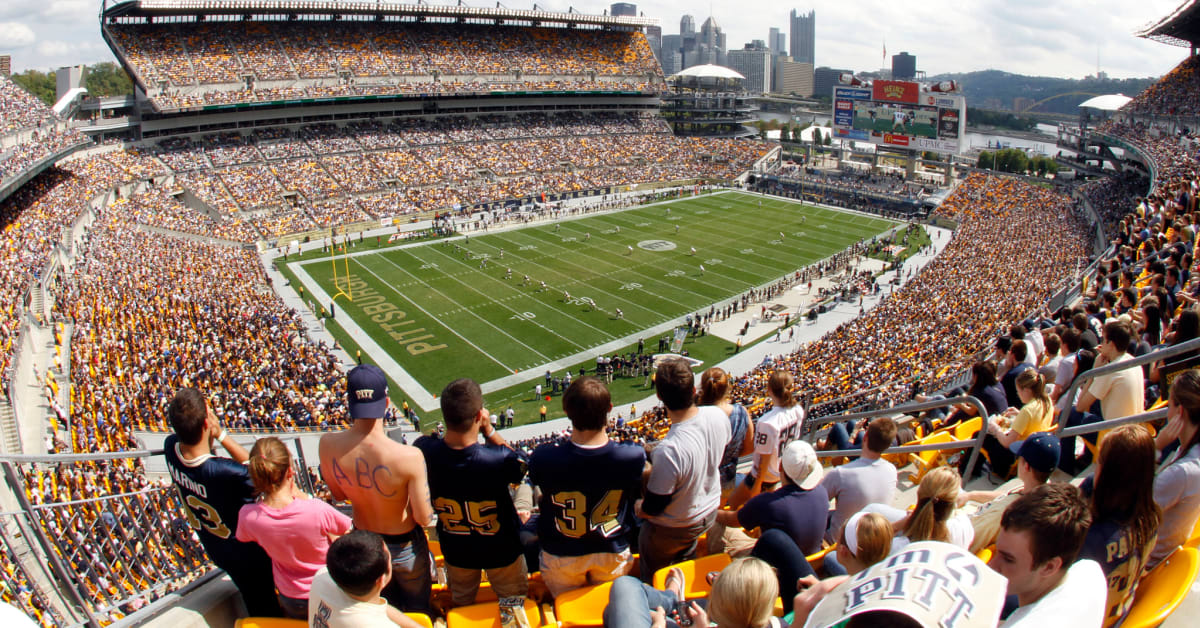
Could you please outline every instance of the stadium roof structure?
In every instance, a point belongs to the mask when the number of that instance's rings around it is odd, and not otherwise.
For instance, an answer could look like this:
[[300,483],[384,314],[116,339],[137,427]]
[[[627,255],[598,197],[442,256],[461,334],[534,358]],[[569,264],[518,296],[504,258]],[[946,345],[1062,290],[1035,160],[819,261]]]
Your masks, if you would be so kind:
[[1159,20],[1149,24],[1134,33],[1136,36],[1176,46],[1196,48],[1200,40],[1200,2],[1196,0],[1185,0],[1176,10]]
[[1097,96],[1085,101],[1078,106],[1081,108],[1088,108],[1106,111],[1116,111],[1132,100],[1132,98],[1119,94],[1104,95]]
[[704,64],[690,67],[667,78],[707,78],[730,79],[746,79],[743,75],[732,69],[720,66],[709,64]]
[[556,24],[571,26],[585,25],[612,28],[640,28],[660,24],[657,18],[578,14],[572,10],[565,12],[546,11],[535,8],[531,10],[519,10],[500,7],[472,7],[461,4],[453,5],[426,4],[421,2],[410,4],[378,0],[368,0],[333,2],[326,0],[117,0],[111,3],[106,0],[102,10],[102,17],[107,18],[225,15],[241,16],[282,15],[330,15],[410,16],[417,19],[433,18],[467,20],[485,20],[527,22],[537,25]]

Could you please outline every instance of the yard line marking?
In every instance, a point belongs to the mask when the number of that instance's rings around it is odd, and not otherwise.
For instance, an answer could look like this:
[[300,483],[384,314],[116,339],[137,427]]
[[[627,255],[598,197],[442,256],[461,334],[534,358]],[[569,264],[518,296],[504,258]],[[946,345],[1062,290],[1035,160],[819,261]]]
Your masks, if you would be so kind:
[[[416,308],[434,320],[440,322],[429,312],[414,301],[406,297],[394,288],[391,287],[385,279],[356,259],[353,262],[365,270],[403,299],[413,304]],[[469,345],[510,372],[514,369],[496,358],[468,339],[448,325],[442,323],[442,325]],[[386,258],[386,256],[382,256],[385,261],[400,269],[401,271],[419,281],[422,281],[410,273],[405,269],[396,265]],[[451,302],[455,302],[425,282],[421,282],[429,289]],[[545,358],[547,357],[543,355],[513,338],[513,341],[518,343]],[[471,314],[488,325],[494,327],[491,323],[471,312]],[[503,334],[502,330],[496,329]]]
[[[553,306],[535,298],[533,300],[554,312],[576,321],[611,339],[616,337],[615,335],[595,327]],[[535,325],[577,347],[586,348],[574,341],[535,321],[529,320]],[[502,285],[507,290],[515,292],[515,294],[505,299],[499,299],[499,303],[513,298],[528,297],[529,295],[517,290],[506,283],[499,281],[495,284]],[[498,302],[498,300],[468,284],[456,279],[460,283],[489,300],[489,302]],[[446,257],[458,263],[470,267],[466,263],[445,252],[439,251]],[[511,312],[518,312],[507,306],[503,306]],[[413,254],[408,253],[414,258],[422,259]]]

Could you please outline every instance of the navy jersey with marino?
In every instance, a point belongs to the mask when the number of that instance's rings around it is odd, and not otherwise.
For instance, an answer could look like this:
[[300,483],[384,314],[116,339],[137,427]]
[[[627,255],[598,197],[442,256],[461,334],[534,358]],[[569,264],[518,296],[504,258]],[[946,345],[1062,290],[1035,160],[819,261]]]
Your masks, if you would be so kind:
[[522,455],[509,448],[490,444],[476,444],[463,449],[454,449],[438,437],[424,436],[413,442],[425,457],[434,509],[437,515],[437,530],[442,552],[448,564],[464,569],[490,569],[512,564],[521,554],[520,524],[509,489],[510,485],[522,482],[528,468]]
[[629,548],[629,534],[634,526],[634,501],[640,496],[645,456],[644,448],[639,445],[611,442],[599,447],[582,447],[568,440],[538,446],[530,459],[530,480],[543,491],[539,502],[538,537],[542,550],[554,556],[579,556],[596,553],[620,553]]
[[179,452],[177,435],[171,434],[164,440],[164,454],[169,472],[181,496],[189,523],[197,532],[201,543],[213,561],[223,568],[232,561],[240,561],[264,551],[255,543],[243,543],[235,538],[241,506],[254,502],[254,488],[246,466],[231,459],[208,454],[194,460],[185,460]]

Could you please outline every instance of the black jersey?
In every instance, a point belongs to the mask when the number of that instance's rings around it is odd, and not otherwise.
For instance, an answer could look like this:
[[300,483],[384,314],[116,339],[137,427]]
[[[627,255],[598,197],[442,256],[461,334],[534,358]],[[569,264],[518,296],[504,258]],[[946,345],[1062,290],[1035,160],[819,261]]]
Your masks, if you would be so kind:
[[519,536],[520,524],[508,486],[522,482],[526,472],[526,464],[522,456],[510,448],[486,444],[473,445],[464,449],[453,449],[440,438],[423,436],[413,443],[422,451],[426,463],[433,506],[438,516],[437,529],[442,551],[447,563],[456,567],[471,569],[498,568],[512,563],[523,553]]
[[634,524],[633,502],[640,496],[645,455],[642,446],[612,442],[597,448],[583,448],[567,439],[537,447],[530,460],[530,480],[543,491],[539,503],[538,533],[540,546],[548,553],[558,556],[579,556],[594,553],[617,553],[629,548],[628,535]]
[[246,504],[254,502],[254,488],[246,466],[231,459],[208,455],[186,463],[177,449],[178,439],[173,433],[164,440],[164,454],[169,472],[180,494],[189,524],[197,531],[200,541],[209,555],[218,566],[229,560],[240,560],[250,556],[256,556],[263,551],[257,544],[239,542],[236,537],[239,510]]

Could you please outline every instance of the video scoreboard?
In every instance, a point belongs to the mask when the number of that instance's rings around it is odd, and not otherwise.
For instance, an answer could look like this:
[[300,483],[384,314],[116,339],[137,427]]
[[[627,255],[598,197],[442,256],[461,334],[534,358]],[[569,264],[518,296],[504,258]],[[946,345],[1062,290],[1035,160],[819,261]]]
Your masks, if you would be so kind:
[[965,99],[961,94],[924,91],[917,82],[877,80],[869,85],[856,86],[838,85],[833,88],[833,137],[841,139],[868,142],[884,146],[945,153],[959,153],[966,123]]

